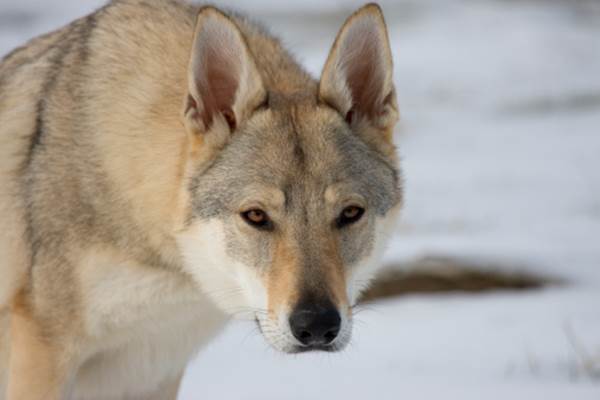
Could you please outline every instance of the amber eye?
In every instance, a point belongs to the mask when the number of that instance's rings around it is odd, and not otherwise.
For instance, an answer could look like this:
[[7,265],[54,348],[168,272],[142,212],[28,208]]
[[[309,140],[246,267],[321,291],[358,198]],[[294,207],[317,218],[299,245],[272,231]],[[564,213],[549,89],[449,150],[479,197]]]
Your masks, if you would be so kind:
[[267,230],[272,228],[272,223],[265,211],[258,209],[252,209],[241,213],[242,218],[250,225],[258,229],[263,229]]
[[365,209],[361,207],[357,206],[348,206],[342,211],[336,222],[338,229],[356,222],[361,219],[365,211]]

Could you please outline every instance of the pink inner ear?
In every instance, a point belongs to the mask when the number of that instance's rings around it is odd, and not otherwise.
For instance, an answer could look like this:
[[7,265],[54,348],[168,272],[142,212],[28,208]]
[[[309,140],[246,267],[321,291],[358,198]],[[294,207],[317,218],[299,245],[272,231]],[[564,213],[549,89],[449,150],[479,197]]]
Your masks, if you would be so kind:
[[380,99],[385,96],[383,92],[385,83],[384,68],[384,56],[381,48],[382,44],[375,22],[366,19],[356,22],[350,26],[340,49],[341,64],[346,76],[346,81],[352,96],[353,109],[360,113],[371,117],[377,115],[381,106]]
[[198,87],[200,95],[202,99],[204,107],[202,118],[206,126],[210,126],[214,117],[217,113],[221,113],[225,114],[234,120],[233,105],[239,84],[236,78],[237,73],[235,68],[215,54],[214,58],[209,56],[208,60],[214,60],[214,62],[208,62],[206,66],[205,77],[203,84]]
[[198,109],[205,127],[210,127],[216,114],[222,114],[232,130],[237,125],[233,108],[241,78],[239,73],[242,69],[242,55],[243,49],[238,36],[230,30],[233,29],[219,21],[207,20],[203,28],[199,33],[195,49],[194,76],[195,83],[201,105]]

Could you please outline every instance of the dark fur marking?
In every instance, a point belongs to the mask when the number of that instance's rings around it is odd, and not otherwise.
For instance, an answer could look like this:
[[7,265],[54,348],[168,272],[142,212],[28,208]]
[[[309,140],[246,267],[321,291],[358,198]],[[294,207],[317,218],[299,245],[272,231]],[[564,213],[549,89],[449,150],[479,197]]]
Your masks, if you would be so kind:
[[86,65],[89,58],[90,52],[90,41],[92,34],[95,30],[97,26],[97,15],[105,9],[104,7],[97,12],[86,17],[86,23],[83,25],[84,29],[82,29],[80,40],[81,45],[80,50],[82,64]]
[[44,134],[44,120],[46,112],[46,100],[53,90],[63,64],[63,60],[71,46],[63,46],[51,60],[51,69],[42,88],[36,108],[36,125],[30,141],[27,155],[25,160],[26,166],[31,165],[35,153],[42,144],[42,138]]
[[36,154],[43,146],[43,140],[45,132],[45,119],[47,111],[47,100],[51,95],[61,75],[65,57],[70,54],[77,41],[71,36],[83,37],[84,41],[80,49],[84,58],[87,56],[85,49],[92,32],[95,27],[95,18],[89,16],[79,24],[75,23],[68,29],[60,39],[60,43],[64,43],[61,48],[58,44],[52,45],[41,54],[54,50],[57,52],[51,57],[49,71],[39,93],[39,99],[36,107],[36,121],[22,169],[25,176],[24,183],[25,209],[25,217],[26,225],[25,232],[26,240],[30,247],[30,262],[28,272],[30,276],[29,285],[33,284],[31,276],[42,241],[36,235],[33,226],[33,220],[34,206],[31,201],[31,195],[36,176],[31,167]]
[[308,304],[317,305],[323,308],[336,308],[333,303],[331,289],[324,283],[320,280],[324,275],[319,267],[311,265],[305,265],[304,268],[305,273],[302,274],[298,289],[300,294],[295,308],[302,307],[303,304]]
[[306,155],[300,134],[296,122],[296,118],[298,118],[298,110],[293,110],[290,116],[290,123],[292,127],[293,143],[293,152],[297,162],[300,169],[306,169]]
[[26,160],[26,166],[30,165],[37,149],[43,144],[44,126],[44,121],[46,110],[46,101],[51,95],[61,74],[64,62],[64,58],[73,50],[74,45],[80,44],[79,49],[84,64],[89,56],[89,41],[96,26],[96,14],[92,14],[84,19],[79,21],[71,26],[65,33],[59,42],[66,43],[62,46],[56,44],[52,45],[39,56],[41,56],[47,52],[58,48],[57,52],[50,60],[50,71],[44,83],[40,92],[40,98],[37,105],[36,120],[36,124],[34,132],[32,136]]

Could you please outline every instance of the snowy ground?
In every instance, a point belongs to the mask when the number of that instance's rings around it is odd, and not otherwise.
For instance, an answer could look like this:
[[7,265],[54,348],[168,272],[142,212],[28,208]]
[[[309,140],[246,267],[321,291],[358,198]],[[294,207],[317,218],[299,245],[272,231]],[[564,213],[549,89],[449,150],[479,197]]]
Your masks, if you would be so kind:
[[[591,0],[487,0],[475,1],[391,0],[381,2],[387,16],[396,62],[396,79],[403,119],[397,135],[406,181],[406,208],[385,261],[390,264],[426,255],[451,256],[486,261],[568,281],[568,285],[532,292],[462,295],[414,296],[372,305],[359,314],[352,346],[342,354],[280,355],[269,349],[252,324],[239,322],[231,325],[221,337],[202,353],[187,373],[180,398],[257,399],[417,398],[422,399],[600,399],[600,375],[593,379],[588,372],[600,363],[600,2]],[[345,2],[260,0],[226,4],[248,11],[280,35],[317,76],[329,46],[342,20],[359,2]],[[0,55],[27,38],[66,22],[96,6],[102,1],[51,0],[0,0]]]

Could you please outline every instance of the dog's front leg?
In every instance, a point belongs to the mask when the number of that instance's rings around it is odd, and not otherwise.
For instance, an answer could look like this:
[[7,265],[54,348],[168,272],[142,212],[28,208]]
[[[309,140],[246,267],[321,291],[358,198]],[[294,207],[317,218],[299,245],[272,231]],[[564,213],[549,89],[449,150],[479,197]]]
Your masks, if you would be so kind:
[[65,353],[56,345],[51,344],[41,333],[38,324],[26,313],[16,310],[12,312],[11,323],[11,335],[8,389],[8,400],[60,400],[64,398],[63,392],[67,375],[66,366],[64,360]]

